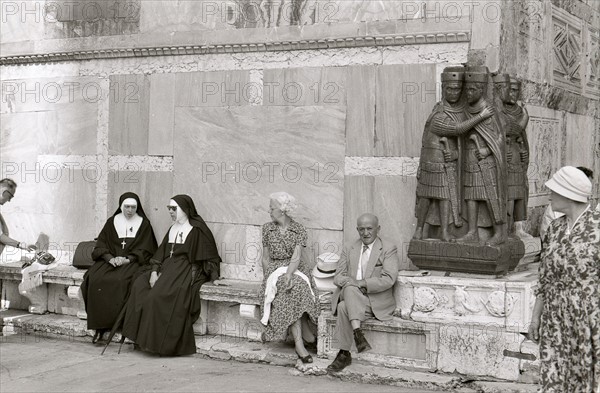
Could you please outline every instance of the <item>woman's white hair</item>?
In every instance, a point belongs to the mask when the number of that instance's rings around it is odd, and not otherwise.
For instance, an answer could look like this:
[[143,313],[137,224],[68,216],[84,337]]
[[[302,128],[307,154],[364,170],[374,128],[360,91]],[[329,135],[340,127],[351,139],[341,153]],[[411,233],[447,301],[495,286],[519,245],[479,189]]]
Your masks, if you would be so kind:
[[280,210],[284,213],[289,216],[297,207],[296,199],[291,195],[285,192],[278,192],[270,194],[270,200],[277,202]]

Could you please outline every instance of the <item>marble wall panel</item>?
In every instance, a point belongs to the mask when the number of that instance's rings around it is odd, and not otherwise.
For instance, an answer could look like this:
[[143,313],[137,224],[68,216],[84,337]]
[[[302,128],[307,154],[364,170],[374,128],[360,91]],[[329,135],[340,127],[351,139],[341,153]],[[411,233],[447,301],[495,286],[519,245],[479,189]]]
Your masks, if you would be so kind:
[[97,106],[93,104],[82,104],[73,108],[63,105],[57,105],[57,110],[51,111],[14,113],[1,115],[3,133],[0,145],[3,152],[2,161],[17,158],[22,161],[28,157],[34,161],[39,154],[60,155],[67,155],[72,154],[79,155],[96,154],[97,112]]
[[502,12],[501,3],[494,0],[484,0],[477,3],[477,6],[472,8],[473,9],[471,45],[470,48],[474,50],[480,49],[484,49],[490,46],[494,46],[498,47],[500,44],[500,36]]
[[34,112],[55,110],[63,105],[67,106],[73,111],[85,104],[97,104],[104,98],[111,94],[116,97],[125,98],[127,91],[123,90],[122,85],[111,85],[112,92],[102,88],[102,80],[96,77],[83,77],[62,76],[56,77],[3,80],[1,86],[0,113]]
[[347,68],[346,89],[347,114],[346,121],[346,156],[374,156],[375,132],[375,109],[376,99],[375,80],[376,70],[375,66],[351,66]]
[[202,72],[180,73],[176,74],[176,94],[175,105],[186,107],[206,107],[239,106],[250,105],[253,95],[263,87],[256,83],[250,83],[250,71],[216,71],[214,72]]
[[401,156],[416,157],[420,155],[422,134],[425,123],[436,101],[435,64],[412,64],[408,65],[388,65],[377,67],[377,91],[375,156]]
[[374,212],[379,218],[381,229],[380,235],[389,239],[397,245],[400,264],[400,270],[406,270],[411,268],[411,263],[407,256],[408,245],[413,235],[416,224],[416,219],[414,214],[416,197],[416,177],[390,176],[375,177],[373,196],[374,200]]
[[197,197],[204,202],[207,212],[206,221],[262,225],[268,218],[269,194],[284,190],[297,197],[299,207],[294,215],[309,227],[339,230],[342,226],[345,107],[268,107],[254,106],[230,108],[177,108],[175,114],[175,148],[174,155],[175,189]]
[[55,127],[48,127],[42,131],[49,142],[44,147],[39,150],[40,154],[73,155],[95,155],[97,150],[98,110],[98,105],[94,103],[85,103],[74,107],[69,104],[64,104],[58,105],[55,114],[56,123],[56,134],[50,133]]
[[71,243],[92,239],[96,236],[95,229],[95,207],[98,173],[93,167],[88,170],[60,168],[56,166],[48,166],[38,170],[29,172],[24,180],[14,177],[18,184],[17,192],[13,201],[3,206],[2,213],[8,223],[11,235],[18,239],[25,239],[34,243],[42,232],[48,236],[51,244],[57,244],[56,249],[66,247]]
[[323,230],[307,228],[307,232],[308,234],[307,247],[301,251],[303,259],[311,270],[316,265],[317,259],[320,254],[328,252],[332,252],[341,256],[343,243],[343,235],[342,231]]
[[263,105],[287,106],[326,105],[332,105],[337,106],[346,105],[346,81],[347,69],[343,67],[322,67],[318,68],[302,68],[270,69],[264,70],[263,83]]
[[[214,223],[210,223],[209,226],[215,238],[220,255],[224,263],[245,266],[247,257],[251,252],[254,256],[257,249],[261,249],[262,245],[251,241],[247,241],[246,236],[246,225],[241,225]],[[260,259],[254,258],[252,261],[260,263]]]
[[226,224],[209,222],[207,224],[213,233],[222,260],[221,267],[221,277],[229,279],[233,279],[251,281],[261,281],[263,277],[262,264],[262,251],[261,228],[257,226]]
[[595,150],[594,137],[594,133],[598,133],[598,129],[595,128],[595,119],[591,117],[573,114],[571,113],[566,113],[566,127],[567,131],[566,150],[566,155],[564,165],[583,166],[593,169],[594,165],[594,154]]
[[140,16],[140,31],[142,34],[157,33],[167,33],[175,31],[178,29],[178,23],[181,16],[178,14],[179,1],[145,0],[143,0]]
[[[563,141],[563,117],[560,112],[545,108],[534,106],[527,106],[530,118],[527,128],[527,133],[530,149],[530,163],[528,171],[528,175],[530,190],[530,197],[544,196],[548,195],[548,191],[543,184],[563,165],[562,156],[562,147],[569,142]],[[575,139],[577,134],[572,134]]]
[[344,244],[351,244],[358,239],[358,234],[356,230],[356,222],[359,216],[364,213],[375,212],[374,207],[374,194],[375,177],[371,176],[345,176],[344,199]]
[[1,132],[0,145],[0,157],[2,161],[2,177],[13,177],[18,182],[20,181],[24,171],[28,169],[34,169],[37,161],[37,157],[42,146],[51,142],[47,139],[47,135],[57,134],[57,128],[56,113],[46,111],[42,112],[2,114],[0,118],[0,128]]
[[[126,171],[121,170],[119,171],[110,171],[108,175],[108,195],[107,199],[108,203],[107,216],[112,215],[118,207],[119,196],[126,192],[135,192],[140,198],[143,208],[153,227],[159,245],[172,222],[170,217],[166,208],[171,197],[179,193],[173,189],[173,174],[170,172],[160,172]],[[201,211],[198,201],[195,200],[198,210]]]
[[111,85],[118,93],[109,95],[109,136],[108,145],[110,155],[148,155],[148,143],[150,82],[147,75],[111,75],[110,80]]
[[149,127],[148,134],[148,155],[173,155],[173,135],[174,113],[175,98],[176,74],[168,73],[150,75]]
[[[40,0],[24,2],[16,2],[12,0],[0,0],[0,8],[2,11],[2,27],[0,30],[0,42],[5,43],[12,42],[27,41],[31,42],[35,40],[39,40],[44,38],[45,25],[42,22],[42,9],[45,1]],[[33,11],[30,15],[24,14],[25,8]]]

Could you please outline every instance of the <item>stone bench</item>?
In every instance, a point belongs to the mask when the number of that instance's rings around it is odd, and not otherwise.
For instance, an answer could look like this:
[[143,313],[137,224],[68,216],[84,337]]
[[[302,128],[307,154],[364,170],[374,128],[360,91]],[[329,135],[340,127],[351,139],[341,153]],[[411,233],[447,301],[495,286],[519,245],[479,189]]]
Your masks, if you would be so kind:
[[24,294],[19,293],[18,286],[22,279],[21,262],[12,262],[0,265],[0,279],[2,291],[2,308],[26,310],[33,314],[43,314],[47,312],[59,314],[76,316],[82,319],[86,318],[85,308],[80,292],[80,288],[85,270],[75,268],[69,265],[60,264],[42,273],[42,285]]
[[261,283],[229,279],[221,279],[214,282],[203,284],[200,290],[201,308],[200,318],[194,326],[195,333],[199,335],[207,334],[229,336],[242,339],[260,340],[262,330],[260,322],[260,289]]
[[[42,285],[24,295],[19,293],[18,286],[22,279],[21,268],[21,262],[9,262],[0,265],[0,285],[2,296],[1,309],[27,310],[30,314],[43,314],[48,312],[58,314],[76,316],[83,320],[87,318],[85,307],[80,290],[80,286],[86,270],[63,264],[58,265],[49,270],[42,273]],[[259,297],[260,283],[224,279],[203,285],[200,290],[201,306],[201,316],[194,326],[195,334],[225,335],[256,340],[260,339],[259,305],[261,300]]]

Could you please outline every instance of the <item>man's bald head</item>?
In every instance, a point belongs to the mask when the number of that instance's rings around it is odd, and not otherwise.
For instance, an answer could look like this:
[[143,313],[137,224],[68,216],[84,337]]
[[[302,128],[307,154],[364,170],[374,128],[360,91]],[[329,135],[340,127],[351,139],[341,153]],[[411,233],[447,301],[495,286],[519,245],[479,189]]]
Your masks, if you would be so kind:
[[378,217],[370,213],[365,213],[360,216],[357,220],[357,230],[363,244],[368,245],[372,243],[377,239],[380,228],[379,224]]

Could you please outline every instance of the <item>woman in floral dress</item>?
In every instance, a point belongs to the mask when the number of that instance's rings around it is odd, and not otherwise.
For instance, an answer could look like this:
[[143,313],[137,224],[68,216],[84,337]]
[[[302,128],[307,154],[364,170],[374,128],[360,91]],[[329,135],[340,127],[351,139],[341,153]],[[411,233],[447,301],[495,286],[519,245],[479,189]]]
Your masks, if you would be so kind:
[[587,201],[593,187],[583,172],[573,167],[563,167],[545,184],[551,191],[552,210],[566,214],[551,223],[544,241],[538,291],[529,333],[532,340],[540,342],[541,382],[543,393],[597,393],[600,388],[600,212],[592,209]]
[[261,321],[265,326],[264,336],[266,340],[286,340],[288,331],[293,335],[297,356],[305,363],[312,363],[312,358],[305,347],[303,338],[310,342],[315,340],[316,326],[320,307],[317,288],[312,277],[310,270],[300,258],[301,248],[306,246],[307,234],[304,227],[288,216],[296,207],[295,199],[287,193],[282,192],[271,195],[270,210],[272,221],[262,226],[263,256],[262,260],[264,276],[262,290],[264,301],[262,305],[263,317]]

